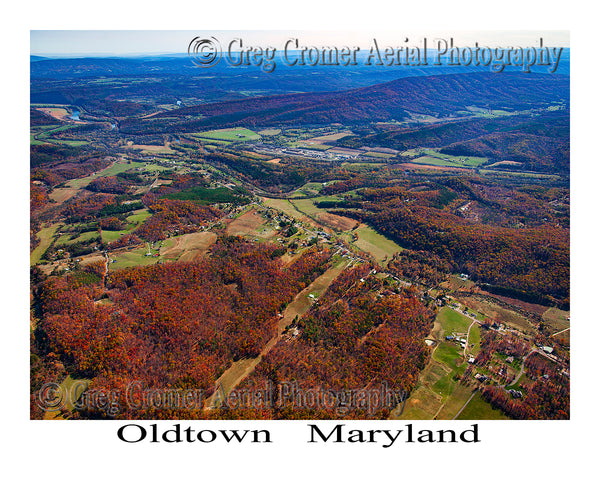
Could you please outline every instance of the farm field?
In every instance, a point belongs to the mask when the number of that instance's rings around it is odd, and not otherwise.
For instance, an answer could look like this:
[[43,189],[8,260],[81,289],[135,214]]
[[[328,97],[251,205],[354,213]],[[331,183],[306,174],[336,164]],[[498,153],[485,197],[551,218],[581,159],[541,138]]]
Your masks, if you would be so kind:
[[199,258],[214,244],[217,239],[217,235],[212,232],[194,232],[196,233],[185,234],[165,240],[160,250],[160,256],[166,261],[193,261]]
[[448,307],[444,307],[439,311],[438,317],[441,324],[444,336],[451,335],[456,332],[461,333],[466,333],[470,324],[471,324],[472,320],[462,315]]
[[153,145],[135,144],[132,142],[128,142],[127,146],[131,149],[136,150],[140,150],[145,153],[156,154],[169,154],[174,153],[169,144],[163,145]]
[[102,240],[105,242],[113,242],[117,240],[121,237],[130,233],[132,233],[146,220],[152,215],[147,209],[142,209],[134,212],[130,215],[125,218],[127,223],[126,228],[116,231],[102,229]]
[[354,243],[357,247],[373,255],[380,264],[386,263],[394,254],[403,250],[398,244],[375,231],[370,226],[363,225],[353,231],[359,237]]
[[293,204],[289,200],[279,199],[272,199],[264,197],[263,196],[262,201],[264,205],[281,211],[292,218],[301,221],[309,223],[315,226],[320,226],[317,222],[305,214],[296,209]]
[[370,157],[387,160],[395,156],[395,154],[370,151],[362,154],[362,156],[366,157]]
[[276,208],[301,221],[309,221],[313,224],[340,232],[352,232],[352,235],[348,234],[344,235],[348,241],[359,249],[370,254],[382,265],[388,261],[397,252],[403,249],[393,241],[378,233],[367,225],[359,225],[356,220],[338,215],[328,213],[325,209],[318,208],[314,203],[318,201],[336,199],[336,197],[318,197],[313,199],[306,199],[280,200],[266,199],[265,204]]
[[483,159],[472,157],[452,157],[445,155],[443,157],[437,156],[439,155],[434,156],[430,154],[413,159],[411,163],[441,166],[445,166],[472,167],[476,167],[487,162],[487,159]]
[[305,141],[318,143],[327,142],[331,142],[353,135],[353,132],[349,131],[344,131],[336,133],[312,137]]
[[59,246],[64,245],[69,245],[78,242],[83,242],[100,237],[99,236],[97,231],[91,231],[89,232],[84,232],[77,236],[73,237],[72,235],[66,234],[59,235],[55,243],[55,244]]
[[63,225],[61,223],[57,223],[44,228],[39,231],[37,235],[40,240],[40,242],[36,248],[31,252],[30,257],[30,265],[34,265],[38,263],[46,250],[50,245],[52,241],[54,235],[57,229]]
[[335,214],[328,213],[326,209],[321,209],[314,204],[319,201],[326,200],[337,199],[337,197],[317,197],[312,199],[290,199],[290,203],[297,209],[312,219],[317,223],[338,232],[350,231],[357,226],[359,222],[353,219]]
[[472,400],[467,405],[457,418],[459,420],[479,419],[480,418],[488,420],[508,420],[509,418],[499,410],[494,408],[482,398],[480,393],[476,393]]
[[[112,253],[108,256],[110,260],[109,265],[109,271],[113,271],[131,267],[155,264],[160,261],[160,257],[155,256],[159,252],[155,249],[149,249],[146,245],[129,251]],[[150,251],[151,255],[145,255]]]
[[266,136],[270,136],[277,135],[281,133],[281,129],[265,129],[257,132],[260,135]]
[[[466,362],[462,355],[463,349],[455,343],[445,340],[445,336],[461,333],[464,338],[472,320],[445,306],[438,312],[432,334],[435,342],[431,359],[420,375],[417,387],[406,402],[405,408],[400,418],[408,420],[415,419],[453,419],[472,395],[472,389],[459,384],[458,380],[466,370]],[[473,325],[469,337],[469,343],[475,343],[474,348],[466,350],[473,352],[479,350],[479,330],[476,334]],[[475,412],[468,418],[463,410],[464,418],[473,419],[487,419],[484,412]]]
[[290,197],[291,199],[307,197],[312,197],[318,195],[324,187],[323,183],[313,182],[309,182],[304,185],[296,190]]
[[78,189],[83,188],[93,181],[95,179],[100,177],[111,176],[144,166],[145,163],[133,161],[129,162],[121,160],[117,160],[111,165],[103,170],[87,176],[71,180],[65,183],[66,187]]
[[489,301],[472,297],[464,297],[461,301],[470,308],[471,308],[480,312],[487,317],[497,322],[504,323],[526,333],[531,333],[535,331],[533,326],[527,318],[513,311],[495,304]]
[[407,157],[430,157],[434,159],[444,160],[452,164],[452,166],[462,165],[467,166],[476,166],[486,162],[490,159],[484,157],[462,156],[457,156],[440,153],[439,149],[427,148],[414,148],[402,152],[401,155]]
[[57,119],[61,120],[65,117],[69,116],[69,112],[64,108],[58,107],[37,107],[37,111],[38,110]]
[[43,145],[49,143],[47,142],[35,139],[33,133],[30,133],[30,145]]
[[266,225],[266,220],[253,208],[236,218],[226,226],[226,233],[230,235],[238,235],[243,237],[256,238],[260,238],[264,239],[272,237],[277,232],[272,228]]
[[62,204],[63,203],[74,196],[77,192],[77,190],[69,188],[54,188],[50,194],[49,193],[49,198],[58,204]]
[[261,138],[260,135],[246,128],[230,128],[228,129],[223,129],[213,130],[191,134],[190,135],[198,139],[203,139],[218,140],[226,142],[242,142],[246,141],[257,140]]

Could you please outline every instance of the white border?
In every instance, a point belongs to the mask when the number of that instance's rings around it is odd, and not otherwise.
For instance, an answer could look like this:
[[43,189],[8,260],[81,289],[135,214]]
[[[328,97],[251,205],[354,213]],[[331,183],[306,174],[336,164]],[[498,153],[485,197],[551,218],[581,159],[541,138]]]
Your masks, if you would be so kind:
[[[192,479],[207,476],[254,478],[320,478],[330,475],[365,478],[379,475],[460,478],[479,476],[502,479],[516,475],[552,475],[552,479],[580,471],[595,471],[592,466],[597,420],[594,362],[596,314],[592,304],[596,297],[592,272],[597,273],[595,224],[598,218],[595,201],[597,174],[597,133],[595,128],[598,106],[594,15],[563,2],[553,1],[531,4],[522,1],[482,2],[356,2],[325,3],[321,1],[196,3],[178,1],[133,3],[111,0],[88,2],[77,1],[23,3],[17,18],[5,11],[2,41],[7,56],[3,70],[3,158],[5,177],[2,198],[4,226],[2,235],[4,320],[2,363],[5,380],[2,397],[3,413],[8,427],[1,430],[8,442],[6,470],[53,479],[75,474],[88,478],[125,477],[130,474],[138,478],[170,478],[188,474]],[[268,422],[277,444],[222,448],[212,445],[124,445],[116,439],[117,422],[33,422],[28,419],[28,316],[29,284],[24,263],[28,262],[28,113],[24,106],[28,101],[29,29],[266,29],[334,29],[401,30],[403,26],[421,30],[530,30],[570,30],[572,58],[572,305],[573,331],[571,420],[562,422],[479,422],[483,442],[476,445],[398,445],[388,449],[366,445],[308,445],[305,422]],[[418,428],[450,428],[458,424],[449,422],[418,422]],[[261,422],[228,422],[225,428],[258,428]],[[375,428],[380,422],[359,422],[360,428]],[[384,428],[403,428],[403,421],[386,423]],[[223,422],[210,422],[211,429]]]

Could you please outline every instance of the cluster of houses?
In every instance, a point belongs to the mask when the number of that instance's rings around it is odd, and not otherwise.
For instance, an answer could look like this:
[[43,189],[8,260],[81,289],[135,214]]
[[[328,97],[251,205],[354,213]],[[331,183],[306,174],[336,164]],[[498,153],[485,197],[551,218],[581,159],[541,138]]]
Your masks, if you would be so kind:
[[448,341],[455,342],[458,344],[460,344],[461,348],[465,348],[467,344],[467,340],[457,335],[449,335],[444,338]]

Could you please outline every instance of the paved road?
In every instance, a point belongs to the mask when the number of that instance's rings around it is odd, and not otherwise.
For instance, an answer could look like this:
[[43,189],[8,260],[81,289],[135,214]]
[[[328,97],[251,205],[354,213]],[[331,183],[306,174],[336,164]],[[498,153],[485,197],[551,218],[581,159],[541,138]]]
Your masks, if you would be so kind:
[[507,387],[510,387],[516,384],[524,372],[526,358],[527,359],[531,354],[540,352],[537,349],[533,348],[523,359],[521,366],[520,372],[510,384],[503,386],[504,389],[507,390]]

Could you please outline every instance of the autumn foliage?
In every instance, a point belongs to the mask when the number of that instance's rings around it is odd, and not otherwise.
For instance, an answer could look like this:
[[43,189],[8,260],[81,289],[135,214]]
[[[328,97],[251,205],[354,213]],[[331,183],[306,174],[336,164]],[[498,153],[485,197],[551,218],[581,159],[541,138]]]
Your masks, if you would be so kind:
[[178,200],[160,199],[148,207],[153,214],[137,231],[136,235],[143,240],[154,241],[165,239],[168,234],[180,234],[189,233],[197,231],[199,226],[209,221],[219,218],[223,214],[218,210],[209,206],[200,206],[190,201]]
[[272,408],[231,409],[230,418],[246,418],[250,410],[257,418],[337,418],[341,416],[349,418],[386,418],[396,405],[392,404],[370,410],[368,405],[352,405],[341,408],[337,405],[308,408],[288,398],[277,398],[278,386],[293,384],[298,391],[337,392],[385,388],[408,393],[415,386],[419,372],[428,360],[428,351],[422,339],[431,328],[432,314],[414,294],[408,291],[398,294],[387,289],[382,281],[369,274],[372,265],[365,264],[343,272],[314,307],[297,322],[298,336],[279,343],[262,361],[251,376],[239,386],[239,391],[262,389],[268,384],[274,387]]
[[[109,302],[97,302],[105,296],[101,281],[92,283],[77,276],[50,277],[38,288],[43,312],[42,327],[47,338],[45,348],[57,355],[78,374],[94,380],[90,388],[120,389],[137,380],[148,388],[196,388],[211,393],[215,379],[236,359],[257,355],[261,349],[276,333],[277,313],[303,288],[326,268],[329,252],[311,250],[294,262],[292,268],[282,268],[275,247],[267,245],[255,246],[235,237],[225,237],[214,246],[210,256],[197,263],[182,263],[133,268],[110,274],[107,279]],[[120,412],[124,417],[152,415],[152,411]]]

